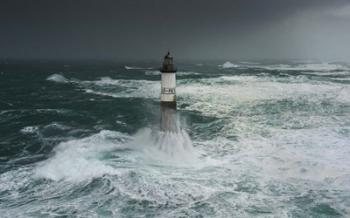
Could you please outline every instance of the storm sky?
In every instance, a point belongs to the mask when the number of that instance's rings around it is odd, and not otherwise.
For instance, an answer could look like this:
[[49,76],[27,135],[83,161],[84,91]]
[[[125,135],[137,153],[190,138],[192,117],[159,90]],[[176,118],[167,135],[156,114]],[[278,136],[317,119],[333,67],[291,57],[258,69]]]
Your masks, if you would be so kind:
[[85,59],[157,59],[168,50],[172,51],[176,57],[183,59],[307,59],[350,61],[350,0],[188,0],[127,0],[123,1],[115,0],[0,0],[0,58],[29,58],[68,59],[72,58]]

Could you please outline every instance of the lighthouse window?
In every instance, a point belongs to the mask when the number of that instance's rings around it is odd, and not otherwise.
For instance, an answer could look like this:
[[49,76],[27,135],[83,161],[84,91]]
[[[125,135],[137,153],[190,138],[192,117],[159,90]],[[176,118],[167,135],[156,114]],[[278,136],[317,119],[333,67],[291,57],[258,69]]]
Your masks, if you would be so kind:
[[163,88],[162,91],[163,94],[175,94],[175,88]]

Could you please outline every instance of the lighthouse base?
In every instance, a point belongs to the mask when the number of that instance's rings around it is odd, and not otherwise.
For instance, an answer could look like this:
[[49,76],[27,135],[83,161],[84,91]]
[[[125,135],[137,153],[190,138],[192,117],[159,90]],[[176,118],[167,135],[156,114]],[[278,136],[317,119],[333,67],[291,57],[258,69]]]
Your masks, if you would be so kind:
[[176,109],[176,104],[177,106],[176,101],[161,101],[161,107],[167,107],[173,109],[177,110]]

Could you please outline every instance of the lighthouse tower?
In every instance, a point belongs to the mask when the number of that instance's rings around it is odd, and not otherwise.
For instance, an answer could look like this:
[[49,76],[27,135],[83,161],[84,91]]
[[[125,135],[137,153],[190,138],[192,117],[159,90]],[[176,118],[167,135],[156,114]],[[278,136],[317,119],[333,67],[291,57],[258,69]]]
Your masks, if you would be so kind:
[[173,63],[173,59],[171,56],[169,52],[168,52],[164,58],[163,64],[161,70],[161,104],[165,106],[167,106],[176,109],[176,69]]

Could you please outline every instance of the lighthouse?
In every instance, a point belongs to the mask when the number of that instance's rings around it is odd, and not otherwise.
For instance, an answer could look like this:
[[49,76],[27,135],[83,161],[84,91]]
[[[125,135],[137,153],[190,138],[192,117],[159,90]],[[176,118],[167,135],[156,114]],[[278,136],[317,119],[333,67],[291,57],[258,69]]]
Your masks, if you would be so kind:
[[161,104],[172,108],[176,109],[176,69],[173,62],[173,56],[172,58],[169,51],[165,56],[161,70]]
[[165,55],[161,69],[161,94],[160,98],[161,106],[161,130],[165,132],[177,132],[179,128],[177,124],[176,109],[176,69],[174,65],[173,60],[169,52]]

